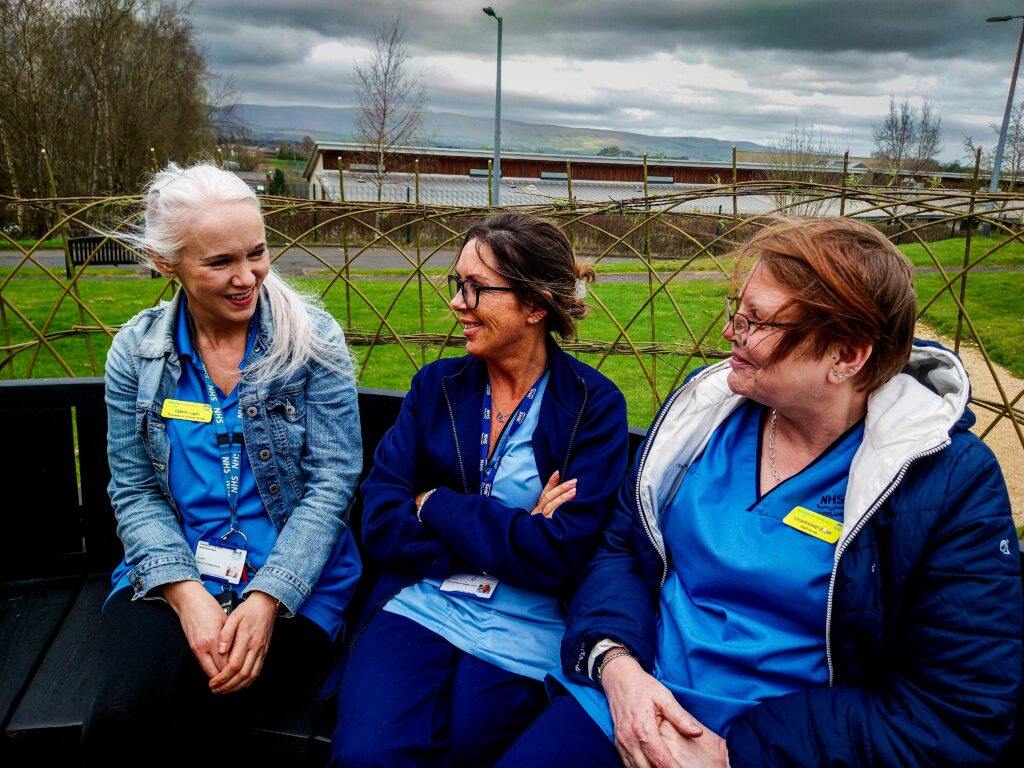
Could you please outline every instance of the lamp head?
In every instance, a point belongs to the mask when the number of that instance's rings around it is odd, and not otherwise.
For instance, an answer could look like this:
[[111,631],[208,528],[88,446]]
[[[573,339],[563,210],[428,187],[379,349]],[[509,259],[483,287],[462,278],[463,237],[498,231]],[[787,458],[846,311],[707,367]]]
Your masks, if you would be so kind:
[[486,7],[482,9],[485,14],[492,17],[497,18],[497,14],[492,7]]
[[1004,22],[1009,21],[1014,17],[1008,16],[993,16],[995,17],[990,17],[985,20],[988,22]]

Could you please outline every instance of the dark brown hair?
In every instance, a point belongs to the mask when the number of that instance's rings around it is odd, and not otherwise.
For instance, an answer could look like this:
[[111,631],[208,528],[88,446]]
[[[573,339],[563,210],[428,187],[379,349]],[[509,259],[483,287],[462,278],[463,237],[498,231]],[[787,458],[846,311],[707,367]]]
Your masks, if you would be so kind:
[[796,308],[795,317],[786,317],[787,328],[767,362],[770,366],[782,360],[803,343],[820,360],[833,344],[873,344],[872,355],[853,381],[858,390],[872,391],[899,373],[909,360],[917,305],[910,261],[884,236],[871,226],[849,219],[785,220],[761,231],[738,250],[737,270],[755,260],[792,294],[790,299],[778,312],[788,307]]
[[587,305],[577,292],[577,280],[593,282],[595,275],[593,266],[576,262],[570,242],[559,228],[549,221],[518,213],[504,213],[490,217],[469,229],[459,251],[474,239],[489,246],[497,262],[491,267],[514,287],[522,302],[547,310],[546,327],[565,339],[574,336],[576,322],[586,316]]

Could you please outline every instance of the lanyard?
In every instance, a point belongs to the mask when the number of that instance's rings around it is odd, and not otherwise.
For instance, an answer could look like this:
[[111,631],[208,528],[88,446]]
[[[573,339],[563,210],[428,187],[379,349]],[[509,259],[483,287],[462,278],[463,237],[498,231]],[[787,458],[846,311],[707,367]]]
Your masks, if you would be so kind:
[[[198,341],[189,315],[189,330],[192,336],[196,359],[203,377],[208,401],[212,409],[213,421],[217,435],[217,444],[220,455],[225,487],[230,515],[230,529],[223,539],[227,539],[233,534],[239,534],[244,541],[246,538],[239,528],[236,510],[239,495],[241,452],[243,442],[242,419],[242,407],[240,397],[238,403],[233,431],[229,435],[216,387],[209,374],[198,345]],[[255,316],[249,327],[246,349],[250,349],[255,327]]]
[[[491,496],[493,482],[503,457],[504,451],[498,454],[492,467],[488,467],[487,461],[490,438],[492,402],[491,387],[488,379],[484,393],[483,406],[480,462],[479,466],[481,479],[480,490],[481,495]],[[519,428],[525,419],[534,401],[540,384],[547,373],[546,369],[520,402],[506,429],[502,439],[506,444]],[[496,450],[501,447],[500,443]]]

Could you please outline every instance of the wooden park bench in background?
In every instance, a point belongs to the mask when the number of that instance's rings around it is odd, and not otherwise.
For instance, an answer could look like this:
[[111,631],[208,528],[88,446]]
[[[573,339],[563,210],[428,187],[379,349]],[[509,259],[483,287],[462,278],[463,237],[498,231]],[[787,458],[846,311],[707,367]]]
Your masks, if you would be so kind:
[[[128,265],[135,266],[140,264],[140,260],[136,252],[116,238],[102,235],[90,235],[79,237],[68,238],[68,250],[70,258],[66,265],[66,275],[69,280],[72,276],[72,269],[88,264],[90,266],[117,266]],[[155,278],[161,276],[158,271],[150,269],[150,277]]]

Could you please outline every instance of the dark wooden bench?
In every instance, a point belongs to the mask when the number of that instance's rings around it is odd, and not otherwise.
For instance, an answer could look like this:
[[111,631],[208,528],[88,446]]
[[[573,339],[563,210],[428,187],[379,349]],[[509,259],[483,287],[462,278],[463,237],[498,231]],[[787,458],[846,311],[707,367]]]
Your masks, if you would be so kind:
[[[90,665],[98,652],[96,631],[103,602],[110,589],[110,574],[123,555],[106,489],[110,477],[106,457],[106,416],[102,378],[0,381],[0,421],[5,439],[0,442],[0,476],[4,499],[4,551],[0,566],[0,765],[39,765],[46,757],[76,765]],[[313,701],[305,711],[282,713],[281,721],[251,734],[266,756],[280,756],[292,763],[325,764],[334,711]],[[405,393],[361,388],[359,393],[364,473],[371,467],[375,447],[397,417]],[[1024,766],[1024,707],[1018,715],[1014,752],[1003,761],[1004,766]],[[358,533],[361,510],[358,498],[351,513],[352,530]],[[631,428],[630,449],[635,453],[644,431]],[[351,611],[357,613],[362,593],[358,590]]]
[[[115,266],[130,265],[135,266],[141,263],[137,253],[124,243],[113,237],[98,235],[87,235],[89,236],[73,237],[68,239],[69,262],[65,265],[67,278],[71,278],[73,269],[87,264],[91,266]],[[154,278],[159,277],[160,273],[154,269],[150,269],[150,276]]]
[[[0,476],[8,491],[4,501],[4,557],[0,559],[0,728],[5,736],[0,743],[0,765],[37,765],[44,756],[76,764],[91,660],[98,654],[96,631],[102,604],[110,590],[110,574],[123,555],[106,489],[110,477],[106,459],[106,414],[102,379],[56,379],[0,382],[0,416],[5,438],[0,444]],[[310,758],[310,764],[325,764],[334,712],[321,712],[312,700],[307,711],[285,713],[279,723],[267,726],[253,737],[272,754]],[[396,419],[405,393],[364,389],[359,394],[365,468],[370,466],[376,444]]]

